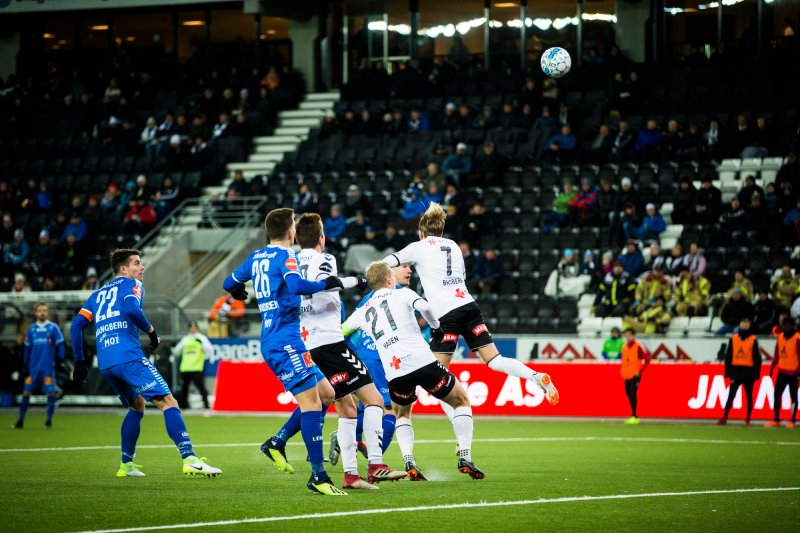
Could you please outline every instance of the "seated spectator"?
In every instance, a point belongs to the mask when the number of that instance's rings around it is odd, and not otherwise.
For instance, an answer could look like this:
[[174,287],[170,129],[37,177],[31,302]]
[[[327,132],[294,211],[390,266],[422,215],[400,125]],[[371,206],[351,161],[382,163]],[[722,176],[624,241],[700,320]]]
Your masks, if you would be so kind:
[[155,192],[152,199],[154,208],[156,211],[158,219],[161,220],[167,216],[177,204],[180,197],[180,188],[169,175],[164,180],[159,188]]
[[333,204],[330,209],[330,216],[325,219],[323,230],[328,244],[338,246],[340,241],[344,236],[347,223],[345,218],[342,212],[340,204]]
[[754,307],[754,315],[753,326],[757,334],[768,335],[777,323],[778,312],[774,302],[769,297],[769,292],[762,288],[757,291],[756,301]]
[[6,243],[3,247],[4,265],[3,269],[7,275],[22,271],[30,256],[30,247],[24,237],[24,230],[18,227],[14,232],[13,241]]
[[656,241],[650,244],[650,258],[647,267],[647,271],[652,272],[656,269],[659,269],[662,273],[666,273],[666,257],[662,253],[660,246]]
[[560,132],[552,136],[547,142],[548,148],[543,155],[543,158],[551,161],[560,163],[573,161],[577,146],[577,139],[571,130],[570,126],[567,124],[561,126]]
[[467,104],[461,104],[458,109],[458,119],[456,129],[463,130],[470,128],[473,121],[472,111]]
[[505,131],[518,127],[523,128],[523,126],[520,121],[520,117],[515,113],[513,105],[509,100],[503,103],[501,112],[498,117],[498,122],[497,126],[501,129]]
[[720,133],[719,126],[719,122],[713,118],[709,122],[709,129],[703,134],[704,144],[704,150],[710,159],[715,160],[721,160],[723,156],[724,148],[723,142],[724,140]]
[[718,336],[721,336],[737,332],[739,324],[743,318],[752,319],[754,312],[753,307],[749,300],[743,296],[743,292],[739,287],[732,290],[731,298],[724,303],[721,310],[721,320],[723,324],[714,334]]
[[97,270],[93,267],[88,267],[86,274],[86,279],[82,285],[81,290],[88,291],[86,290],[93,291],[99,289],[101,285],[98,279],[98,275]]
[[630,162],[633,158],[635,142],[634,141],[633,131],[631,130],[627,121],[623,120],[619,123],[618,131],[613,140],[610,153],[610,160],[615,163],[621,164]]
[[689,252],[684,257],[684,264],[690,271],[693,277],[696,279],[704,275],[706,268],[706,260],[702,251],[696,242],[691,242],[689,248]]
[[666,229],[666,224],[661,214],[657,212],[655,204],[649,202],[646,207],[646,215],[642,220],[642,224],[637,228],[633,227],[630,223],[625,223],[623,227],[625,235],[627,239],[637,239],[643,242],[654,241],[658,241],[660,236]]
[[500,125],[494,109],[490,104],[483,107],[482,113],[475,117],[472,123],[472,128],[483,130],[491,130],[496,128]]
[[616,360],[620,359],[622,347],[625,343],[625,339],[621,337],[621,330],[617,327],[613,327],[611,330],[610,337],[605,340],[602,349],[602,357],[607,360]]
[[470,157],[467,153],[467,145],[460,141],[456,146],[456,152],[447,156],[442,163],[441,170],[453,176],[456,185],[460,186],[462,177],[469,175],[472,171],[472,162]]
[[53,205],[52,195],[50,193],[46,182],[43,181],[39,183],[39,189],[36,195],[36,207],[38,211],[45,212],[51,212]]
[[392,249],[396,251],[401,249],[405,246],[405,242],[401,236],[399,235],[395,226],[391,224],[387,226],[385,231],[375,239],[374,246],[379,250],[383,250]]
[[504,263],[495,250],[491,249],[487,249],[482,256],[476,260],[472,271],[472,275],[470,292],[477,293],[479,290],[481,294],[486,295],[493,293],[497,284],[504,276]]
[[583,178],[581,182],[581,188],[570,203],[568,209],[570,224],[582,226],[591,224],[599,219],[597,189],[591,182],[590,178]]
[[635,205],[631,202],[627,202],[624,206],[619,218],[617,226],[610,236],[613,244],[624,243],[631,239],[625,237],[625,228],[639,228],[642,224],[642,218],[639,214]]
[[794,188],[800,187],[800,162],[796,153],[790,152],[787,156],[786,160],[777,173],[775,181],[776,185],[779,189],[783,189],[785,184],[789,184]]
[[354,133],[370,137],[380,134],[380,126],[374,119],[368,109],[363,109],[357,122]]
[[426,207],[433,202],[440,203],[443,197],[443,191],[440,190],[435,183],[432,183],[428,186],[426,194],[422,197],[422,202]]
[[470,207],[469,213],[463,225],[462,237],[473,247],[478,245],[484,233],[485,225],[485,207],[482,202],[478,201]]
[[687,133],[683,138],[683,142],[678,152],[677,156],[679,160],[697,161],[705,158],[705,140],[700,125],[696,122],[691,122]]
[[345,234],[348,242],[348,246],[354,244],[359,244],[363,242],[363,237],[365,233],[365,229],[368,224],[365,215],[362,211],[357,211],[355,215],[352,219],[348,219]]
[[439,168],[439,163],[432,161],[427,165],[424,177],[424,187],[427,189],[431,184],[435,184],[440,190],[444,190],[447,183],[446,177],[441,172]]
[[70,236],[74,236],[76,241],[79,243],[83,243],[86,241],[88,233],[88,227],[85,221],[82,220],[80,213],[76,212],[73,212],[70,217],[69,222],[65,228],[60,240],[63,242]]
[[218,298],[212,306],[207,316],[209,320],[209,333],[213,330],[220,333],[216,336],[223,337],[230,336],[234,337],[238,335],[242,328],[246,326],[245,316],[246,315],[244,302],[233,298],[227,293]]
[[556,118],[552,116],[549,106],[542,107],[541,116],[537,117],[532,126],[532,133],[535,137],[539,137],[543,139],[549,139],[555,130],[557,123]]
[[298,215],[317,212],[318,199],[316,194],[312,193],[308,185],[302,182],[298,190],[293,196],[293,206],[294,212]]
[[51,241],[49,232],[45,229],[39,232],[38,242],[32,247],[28,265],[30,272],[40,275],[48,272],[52,272],[57,260],[58,248]]
[[695,222],[703,224],[712,224],[718,221],[722,208],[721,191],[713,185],[712,178],[708,175],[704,175],[702,179],[702,187],[698,191],[695,198]]
[[749,175],[744,178],[744,183],[737,195],[742,206],[750,206],[752,196],[757,195],[763,198],[764,194],[764,190],[756,184],[755,176]]
[[26,276],[20,272],[19,272],[14,275],[14,282],[9,292],[13,293],[32,292],[32,288],[28,282]]
[[438,126],[438,129],[449,131],[452,131],[458,128],[460,120],[459,115],[457,111],[458,107],[453,102],[448,102],[445,107],[444,113],[440,115]]
[[100,208],[98,196],[94,194],[90,194],[87,199],[87,203],[80,217],[87,226],[87,231],[89,227],[96,227],[103,222],[103,210]]
[[761,243],[768,229],[769,221],[769,216],[767,211],[762,202],[761,195],[754,194],[751,198],[751,202],[749,206],[745,211],[745,222],[747,245],[752,246],[756,246]]
[[777,221],[777,190],[774,183],[770,182],[766,186],[765,192],[763,198],[764,205],[767,210],[771,222]]
[[580,275],[585,276],[589,276],[590,281],[589,286],[589,290],[596,290],[598,284],[606,274],[600,266],[596,263],[594,254],[592,250],[585,250],[584,252],[582,261],[580,267]]
[[660,267],[656,267],[648,274],[643,277],[637,285],[635,292],[634,306],[632,308],[632,312],[634,316],[639,316],[655,304],[658,297],[662,297],[666,301],[671,301],[672,297],[672,285],[668,278],[664,276]]
[[794,244],[800,240],[800,198],[798,198],[793,209],[789,210],[784,217],[782,221],[783,230],[784,234],[784,238],[787,243]]
[[473,173],[468,180],[470,186],[475,186],[484,187],[498,184],[501,176],[508,164],[508,162],[505,157],[497,152],[493,142],[489,141],[484,143],[482,152],[476,157],[473,166]]
[[112,182],[108,186],[100,202],[100,206],[103,213],[107,216],[117,212],[120,199],[120,191],[118,186]]
[[564,250],[563,255],[556,268],[550,274],[544,289],[544,294],[555,297],[560,295],[579,296],[587,290],[592,280],[592,276],[581,273],[581,264],[577,260],[572,249],[568,248]]
[[733,197],[729,206],[726,206],[720,218],[720,222],[724,233],[731,236],[731,242],[733,246],[742,246],[746,236],[745,229],[746,212],[742,206],[738,197]]
[[614,137],[606,124],[601,124],[598,129],[597,133],[591,141],[585,145],[587,157],[586,158],[588,162],[596,164],[603,164],[607,162],[611,153],[611,150],[614,145]]
[[461,196],[456,186],[452,183],[446,185],[445,192],[441,204],[447,215],[450,220],[454,221],[458,224],[459,215],[461,215],[462,204],[461,203]]
[[145,126],[140,135],[139,144],[143,146],[145,155],[152,161],[160,155],[162,147],[162,144],[159,139],[158,128],[155,118],[151,116],[146,121]]
[[232,134],[232,129],[230,121],[230,117],[228,113],[223,112],[219,114],[219,119],[217,123],[213,126],[211,137],[214,140],[220,139],[228,136]]
[[599,285],[593,308],[593,314],[597,317],[623,317],[626,313],[632,301],[636,282],[628,273],[623,270],[623,265],[620,261],[616,261],[611,272],[606,275]]
[[663,159],[673,160],[678,159],[679,153],[683,146],[684,142],[684,136],[677,121],[669,119],[666,132],[661,138],[659,145],[660,154]]
[[357,185],[351,184],[348,188],[345,199],[344,208],[344,214],[347,219],[350,219],[355,216],[358,211],[361,211],[367,217],[373,212],[369,201]]
[[642,253],[638,246],[637,242],[633,240],[628,240],[623,254],[619,256],[618,260],[623,264],[623,270],[633,278],[635,278],[644,271],[644,258]]
[[569,221],[568,212],[570,202],[577,196],[577,192],[575,191],[571,182],[565,179],[562,186],[562,190],[555,198],[552,203],[552,209],[544,213],[542,219],[544,231],[548,232],[557,227],[565,227]]
[[472,280],[472,273],[474,270],[474,265],[480,255],[472,249],[468,241],[463,240],[458,244],[461,251],[465,266],[465,272],[467,276],[467,281]]
[[238,196],[249,196],[252,194],[251,185],[245,179],[242,170],[236,170],[233,179],[229,185],[227,191],[235,190]]
[[734,280],[730,288],[726,293],[726,300],[731,298],[732,294],[736,289],[740,290],[745,300],[752,301],[754,297],[754,291],[752,283],[744,274],[740,269],[734,272]]
[[772,283],[772,292],[773,300],[778,308],[779,312],[787,311],[791,306],[798,291],[798,282],[788,265],[784,265],[777,280]]
[[598,224],[602,226],[611,224],[616,215],[617,199],[617,192],[608,178],[604,177],[600,181],[600,187],[597,193],[599,216]]
[[425,195],[422,194],[415,189],[409,191],[403,208],[400,215],[403,220],[406,221],[405,224],[409,229],[413,227],[413,222],[417,220],[425,211],[430,203],[425,201]]
[[[320,139],[324,140],[338,133],[339,132],[339,128],[336,116],[333,110],[328,110],[325,114],[322,122],[320,126]],[[399,132],[391,132],[387,130],[386,133],[401,133]]]
[[693,277],[688,267],[684,266],[681,271],[674,290],[674,311],[677,316],[701,316],[706,312],[711,285],[705,277],[701,276],[697,278]]
[[645,310],[635,316],[628,315],[623,318],[623,329],[631,328],[638,333],[653,334],[661,334],[665,333],[671,321],[672,316],[668,311],[665,304],[666,300],[662,295],[655,298],[654,303]]
[[123,224],[126,230],[130,232],[139,233],[147,232],[153,228],[157,223],[155,212],[152,206],[147,203],[145,199],[141,198],[140,199],[129,202],[129,207],[123,219]]
[[739,114],[737,117],[737,123],[731,132],[731,143],[729,156],[734,157],[749,157],[748,153],[745,149],[752,144],[752,129],[749,124],[747,117],[743,114]]

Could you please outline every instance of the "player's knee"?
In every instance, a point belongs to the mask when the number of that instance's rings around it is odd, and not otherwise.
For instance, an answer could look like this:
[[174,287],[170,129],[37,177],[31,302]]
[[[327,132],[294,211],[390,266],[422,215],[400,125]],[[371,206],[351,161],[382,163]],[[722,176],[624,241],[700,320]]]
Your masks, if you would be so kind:
[[357,415],[357,408],[355,403],[350,395],[347,395],[342,398],[335,401],[334,405],[337,413],[340,417],[349,418],[355,418]]
[[460,383],[456,383],[456,384],[452,391],[445,399],[450,406],[454,408],[466,406],[470,405],[468,397],[465,389]]

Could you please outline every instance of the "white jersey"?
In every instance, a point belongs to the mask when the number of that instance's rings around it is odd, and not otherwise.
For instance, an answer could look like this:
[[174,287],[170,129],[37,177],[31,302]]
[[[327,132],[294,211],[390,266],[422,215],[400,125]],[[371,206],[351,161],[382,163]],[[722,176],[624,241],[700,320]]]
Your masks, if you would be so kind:
[[[326,345],[344,341],[341,329],[341,300],[338,291],[323,291],[310,295],[302,295],[300,311],[301,337],[309,350]],[[328,277],[337,275],[337,268],[336,259],[331,255],[318,252],[312,249],[303,249],[297,254],[301,276],[310,281],[319,281]]]
[[458,245],[450,239],[439,237],[428,237],[423,240],[412,243],[400,251],[393,254],[384,259],[392,268],[401,264],[414,264],[424,289],[425,296],[437,317],[440,318],[452,310],[474,301],[467,289],[465,265],[461,251]]
[[373,340],[389,381],[412,372],[436,361],[420,330],[415,314],[415,302],[425,302],[413,289],[391,289],[385,288],[379,290],[361,307],[357,309],[345,322],[345,328],[354,331],[359,329]]

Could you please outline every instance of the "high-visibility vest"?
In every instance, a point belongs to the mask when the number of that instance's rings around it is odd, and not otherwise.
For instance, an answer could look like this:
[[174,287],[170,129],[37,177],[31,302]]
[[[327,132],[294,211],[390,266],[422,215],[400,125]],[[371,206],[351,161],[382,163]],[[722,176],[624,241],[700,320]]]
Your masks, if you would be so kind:
[[626,342],[623,346],[621,352],[621,374],[624,379],[631,379],[639,374],[641,369],[641,363],[639,355],[640,346],[638,341],[634,341],[631,346]]
[[202,344],[199,338],[195,337],[190,340],[185,338],[182,352],[182,356],[180,368],[180,372],[194,372],[203,371],[205,355],[202,348]]
[[791,372],[798,370],[798,354],[797,347],[798,333],[795,332],[790,338],[786,339],[784,334],[782,332],[778,338],[778,355],[779,357],[778,366],[780,370]]
[[752,367],[754,363],[753,360],[753,349],[755,341],[755,336],[751,335],[744,339],[741,338],[738,333],[733,335],[731,339],[732,347],[732,365]]

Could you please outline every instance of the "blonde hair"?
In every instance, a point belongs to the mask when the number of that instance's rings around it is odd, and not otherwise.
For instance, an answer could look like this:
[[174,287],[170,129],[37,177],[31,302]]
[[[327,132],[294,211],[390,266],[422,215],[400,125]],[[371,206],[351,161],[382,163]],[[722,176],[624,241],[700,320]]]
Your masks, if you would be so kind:
[[445,221],[447,215],[439,203],[431,202],[429,206],[420,219],[418,227],[423,236],[443,236]]
[[366,278],[368,284],[372,290],[376,291],[382,288],[386,287],[386,278],[392,276],[392,271],[387,262],[380,261],[370,263],[366,270]]

